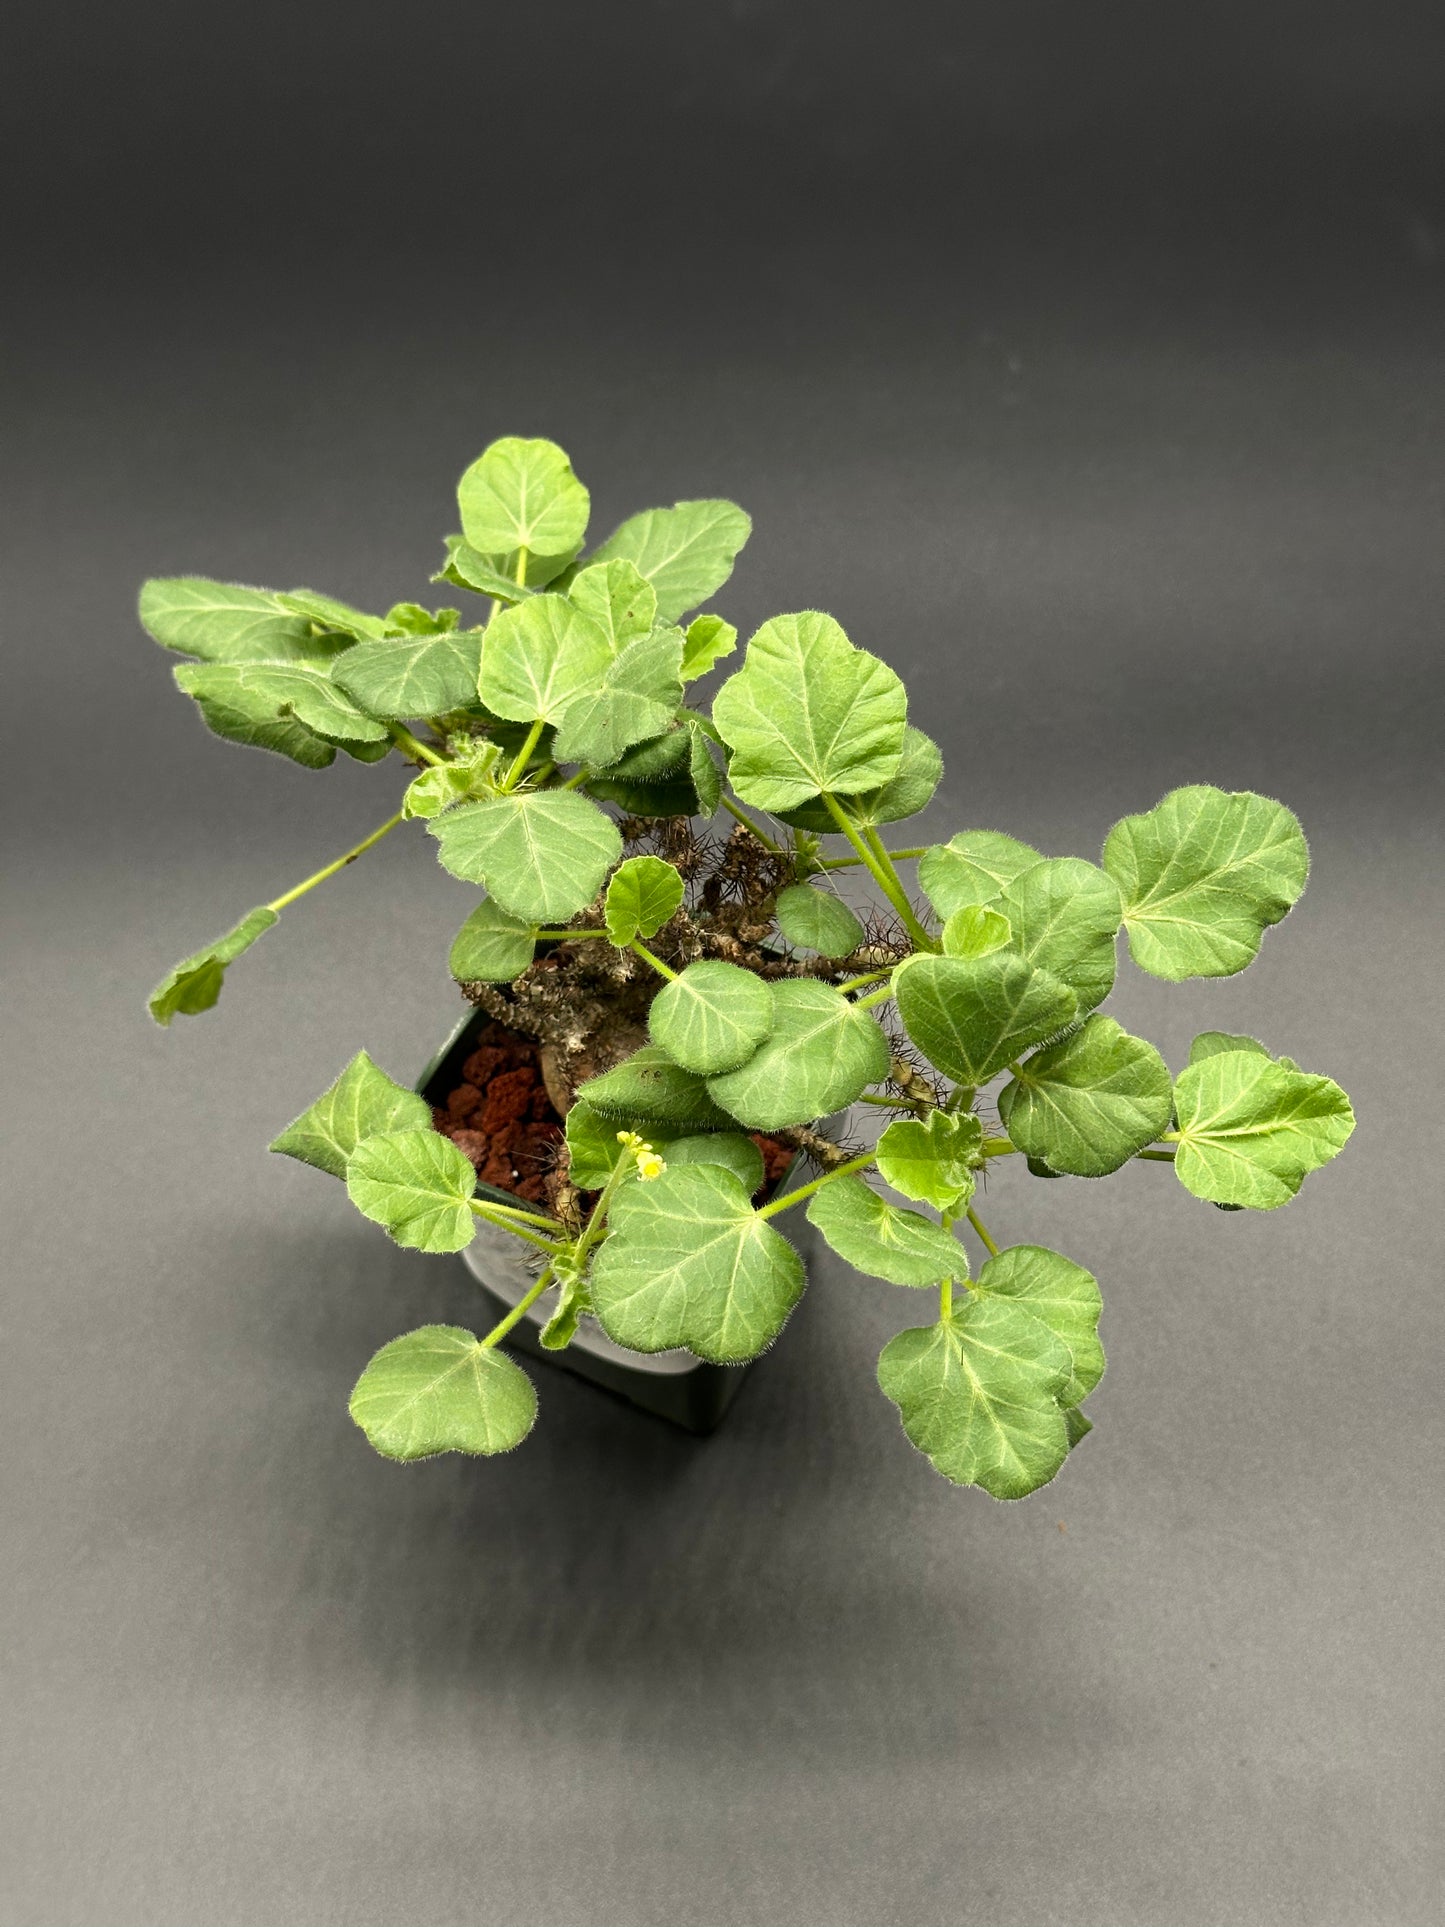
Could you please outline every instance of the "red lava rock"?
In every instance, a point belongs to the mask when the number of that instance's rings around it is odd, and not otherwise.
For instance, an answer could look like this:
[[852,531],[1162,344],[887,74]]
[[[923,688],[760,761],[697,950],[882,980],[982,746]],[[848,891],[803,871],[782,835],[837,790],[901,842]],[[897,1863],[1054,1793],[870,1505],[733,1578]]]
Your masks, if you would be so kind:
[[454,1122],[463,1123],[478,1109],[482,1102],[482,1094],[474,1085],[469,1082],[463,1084],[449,1094],[447,1101],[447,1113]]

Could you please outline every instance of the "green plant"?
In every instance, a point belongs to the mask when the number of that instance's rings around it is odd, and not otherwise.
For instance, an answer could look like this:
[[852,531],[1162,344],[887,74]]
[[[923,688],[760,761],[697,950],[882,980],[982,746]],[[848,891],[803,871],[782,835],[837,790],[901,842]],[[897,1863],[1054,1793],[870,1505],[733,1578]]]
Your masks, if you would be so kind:
[[[825,613],[782,614],[761,626],[707,712],[686,689],[736,649],[735,628],[700,608],[726,581],[751,525],[732,503],[700,500],[636,515],[583,560],[590,498],[555,444],[512,439],[492,444],[459,483],[461,528],[436,579],[491,604],[485,622],[403,601],[379,617],[307,590],[284,594],[187,578],[147,584],[140,617],[157,642],[194,659],[174,672],[214,732],[321,769],[339,752],[369,763],[398,754],[415,768],[393,815],[351,850],[173,968],[149,1003],[159,1023],[214,1006],[227,968],[298,899],[408,819],[423,822],[447,871],[485,891],[452,945],[450,970],[471,999],[537,1039],[566,1116],[566,1146],[543,1211],[479,1200],[469,1158],[432,1127],[428,1105],[361,1054],[272,1147],[343,1178],[356,1207],[408,1248],[454,1253],[485,1219],[537,1251],[536,1283],[486,1335],[429,1325],[387,1344],[360,1376],[350,1410],[378,1452],[397,1459],[511,1449],[534,1423],[536,1394],[500,1342],[543,1292],[558,1288],[543,1344],[565,1347],[584,1315],[639,1353],[684,1346],[706,1361],[744,1361],[774,1341],[805,1286],[803,1265],[778,1223],[800,1205],[834,1251],[876,1279],[937,1294],[936,1315],[886,1345],[877,1374],[913,1442],[948,1479],[1014,1499],[1049,1481],[1089,1426],[1081,1406],[1103,1372],[1096,1279],[1071,1259],[1031,1243],[999,1249],[974,1206],[980,1177],[1010,1157],[1036,1177],[1104,1177],[1136,1158],[1168,1166],[1191,1193],[1226,1210],[1277,1208],[1346,1143],[1354,1121],[1343,1090],[1248,1037],[1205,1031],[1176,1079],[1155,1047],[1104,1014],[1122,925],[1136,965],[1170,982],[1238,973],[1303,891],[1309,856],[1296,817],[1266,797],[1194,785],[1113,826],[1098,866],[979,828],[926,847],[888,848],[882,832],[925,808],[942,775],[939,748],[909,722],[903,683]],[[753,1134],[770,1133],[813,1157],[819,1175],[755,1207],[763,1170]],[[833,1144],[814,1125],[856,1104],[889,1120],[874,1146]],[[861,871],[879,899],[860,915],[839,897],[837,883]],[[966,1223],[985,1254],[975,1275],[958,1231]],[[734,820],[725,840],[706,828],[722,811]]]

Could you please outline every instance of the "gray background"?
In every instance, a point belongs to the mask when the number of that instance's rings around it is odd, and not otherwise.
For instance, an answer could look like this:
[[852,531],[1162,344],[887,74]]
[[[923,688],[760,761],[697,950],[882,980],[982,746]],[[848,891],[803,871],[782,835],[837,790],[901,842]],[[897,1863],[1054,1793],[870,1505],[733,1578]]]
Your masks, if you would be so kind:
[[[1441,15],[1426,5],[1241,5],[928,7],[676,6],[110,8],[13,11],[4,127],[17,194],[5,359],[7,1134],[1,1918],[12,1927],[594,1927],[864,1923],[1427,1923],[1442,1918],[1438,1190],[1441,489]],[[1101,1277],[1110,1363],[1091,1436],[1053,1487],[1014,1507],[946,1487],[909,1449],[871,1379],[877,1349],[920,1305],[820,1254],[806,1300],[714,1439],[685,1438],[547,1370],[536,1435],[505,1462],[380,1463],[345,1416],[350,1382],[376,1346],[414,1323],[476,1315],[461,1264],[397,1251],[323,1178],[262,1147],[362,1044],[398,1076],[417,1070],[454,1019],[444,948],[471,899],[409,831],[287,913],[204,1021],[152,1029],[142,998],[169,962],[339,851],[391,810],[396,769],[304,771],[208,739],[132,620],[139,579],[180,570],[334,591],[369,606],[425,590],[461,466],[504,432],[556,435],[594,490],[596,527],[677,495],[733,494],[758,526],[722,606],[740,624],[819,603],[901,670],[949,768],[925,830],[998,824],[1055,851],[1094,855],[1109,822],[1185,780],[1262,788],[1300,810],[1317,866],[1303,904],[1238,980],[1169,988],[1124,967],[1112,1009],[1181,1062],[1195,1028],[1244,1028],[1346,1084],[1361,1115],[1350,1149],[1281,1214],[1221,1216],[1145,1165],[1100,1186],[996,1173],[984,1211],[998,1235],[1057,1244]]]

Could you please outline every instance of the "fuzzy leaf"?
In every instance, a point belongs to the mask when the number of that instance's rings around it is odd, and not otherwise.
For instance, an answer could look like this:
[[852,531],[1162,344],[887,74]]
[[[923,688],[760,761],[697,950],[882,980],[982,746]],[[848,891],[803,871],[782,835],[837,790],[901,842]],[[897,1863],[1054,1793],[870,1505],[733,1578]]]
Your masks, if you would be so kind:
[[593,1311],[589,1282],[576,1272],[569,1271],[562,1273],[556,1306],[539,1335],[539,1343],[549,1352],[564,1349],[575,1337],[582,1316]]
[[684,894],[683,878],[672,864],[651,855],[630,858],[621,863],[609,882],[604,903],[604,918],[612,944],[623,948],[638,937],[651,938],[681,907]]
[[632,561],[656,590],[658,619],[672,623],[707,600],[731,575],[735,558],[751,533],[751,519],[736,505],[723,499],[680,502],[671,508],[645,511],[627,521],[588,558],[591,564],[619,558]]
[[[1262,1043],[1250,1036],[1212,1031],[1198,1034],[1192,1041],[1188,1062],[1192,1065],[1212,1056],[1239,1051],[1270,1057],[1270,1053]],[[1296,1068],[1291,1060],[1289,1067]]]
[[807,1206],[807,1218],[820,1232],[832,1250],[858,1270],[901,1286],[928,1287],[946,1278],[966,1278],[968,1269],[965,1249],[947,1230],[920,1214],[887,1203],[859,1176],[838,1177],[822,1186]]
[[451,1140],[428,1128],[409,1128],[367,1136],[356,1147],[345,1165],[348,1195],[363,1215],[383,1226],[398,1245],[434,1253],[457,1252],[472,1242],[475,1226],[469,1203],[477,1187],[474,1166]]
[[852,1104],[867,1085],[887,1078],[891,1054],[882,1031],[869,1013],[857,1008],[831,986],[804,980],[783,980],[773,985],[773,1029],[753,1055],[737,1069],[708,1078],[708,1089],[715,1100],[748,1128],[764,1131],[812,1121]]
[[1073,1362],[1069,1384],[1058,1394],[1061,1404],[1075,1406],[1090,1393],[1103,1375],[1106,1358],[1096,1330],[1102,1307],[1097,1281],[1087,1270],[1058,1253],[1037,1245],[1018,1245],[1004,1250],[984,1264],[970,1294],[1009,1300],[1041,1320],[1068,1348]]
[[[445,581],[508,604],[524,601],[534,591],[515,581],[515,567],[507,574],[496,564],[505,558],[494,559],[478,552],[461,536],[446,537],[447,561],[443,568],[432,580]],[[527,574],[531,578],[530,556]]]
[[772,1030],[774,1019],[774,992],[766,982],[745,968],[719,960],[705,960],[692,963],[658,993],[648,1010],[651,1039],[685,1069],[700,1074],[722,1073],[745,1064]]
[[716,1164],[686,1163],[669,1169],[653,1182],[630,1184],[618,1194],[611,1212],[611,1229],[593,1264],[592,1291],[597,1320],[614,1341],[636,1351],[653,1352],[682,1347],[714,1363],[740,1362],[763,1351],[778,1334],[804,1289],[804,1264],[790,1243],[754,1212],[741,1180]]
[[799,883],[784,889],[777,898],[776,918],[783,935],[795,946],[812,950],[827,958],[842,958],[852,953],[865,938],[864,928],[852,911],[835,894]]
[[736,627],[714,613],[696,617],[687,629],[682,664],[683,681],[692,681],[706,674],[717,662],[735,652],[738,632]]
[[156,1022],[167,1028],[176,1014],[196,1015],[213,1007],[219,998],[227,966],[280,920],[277,913],[264,905],[249,912],[230,931],[172,967],[150,995],[147,1006]]
[[1104,866],[1119,886],[1132,955],[1140,968],[1169,981],[1236,974],[1254,960],[1266,928],[1282,920],[1304,889],[1309,867],[1308,849],[1297,818],[1284,805],[1250,792],[1229,793],[1201,784],[1172,791],[1151,812],[1123,819],[1110,831],[1104,847]]
[[477,687],[482,703],[495,715],[517,721],[558,721],[574,701],[599,687],[613,658],[610,643],[601,629],[562,595],[549,592],[498,612],[486,630]]
[[737,1121],[713,1101],[702,1078],[680,1067],[662,1048],[649,1044],[611,1070],[584,1083],[576,1094],[599,1112],[630,1124],[670,1124],[690,1131],[736,1128]]
[[362,641],[352,648],[333,670],[333,680],[373,716],[393,720],[437,716],[476,701],[483,648],[483,631],[474,629]]
[[628,644],[587,691],[571,701],[559,730],[553,752],[559,762],[585,762],[602,768],[613,764],[632,746],[658,737],[671,726],[683,694],[679,671],[682,645],[681,631],[662,627],[642,640]]
[[533,927],[510,916],[489,899],[484,899],[467,918],[454,939],[448,958],[449,972],[457,982],[512,982],[532,963],[536,949]]
[[503,909],[520,920],[542,924],[565,921],[590,902],[621,853],[621,839],[614,823],[593,803],[574,791],[554,790],[498,795],[448,811],[428,825],[428,832],[437,838],[442,866],[461,879],[482,884]]
[[[602,1189],[624,1152],[617,1135],[623,1121],[620,1115],[601,1112],[579,1096],[567,1111],[564,1126],[569,1155],[569,1175],[573,1184],[582,1191]],[[628,1121],[629,1126],[642,1126],[640,1134],[670,1159],[672,1141],[686,1128],[644,1119],[634,1113]]]
[[981,1160],[982,1124],[974,1114],[957,1116],[933,1109],[925,1119],[897,1119],[890,1123],[878,1140],[876,1151],[878,1169],[885,1182],[904,1195],[942,1210],[955,1210],[971,1196],[975,1185],[974,1168]]
[[189,577],[150,580],[142,587],[138,617],[150,636],[165,648],[210,662],[323,661],[335,653],[336,645],[316,638],[309,620],[289,607],[277,592]]
[[[902,755],[897,772],[887,783],[871,791],[838,797],[855,823],[872,828],[904,819],[924,810],[941,781],[943,766],[940,748],[923,732],[909,725],[904,732]],[[822,801],[811,801],[778,813],[784,823],[816,833],[838,834],[836,821]]]
[[282,606],[334,636],[357,640],[379,637],[384,634],[386,625],[383,619],[359,610],[333,597],[306,588],[280,594],[277,598]]
[[322,669],[306,663],[201,663],[181,665],[174,672],[177,685],[198,702],[208,722],[211,705],[244,715],[265,726],[294,718],[308,729],[333,741],[388,742],[389,733],[384,724],[360,710]]
[[665,1154],[668,1167],[690,1163],[717,1165],[732,1172],[750,1198],[760,1190],[764,1182],[765,1168],[762,1154],[752,1139],[739,1133],[720,1132],[679,1138],[667,1145]]
[[338,1078],[268,1146],[272,1152],[282,1153],[344,1180],[348,1159],[360,1143],[370,1136],[430,1126],[431,1106],[416,1092],[396,1083],[363,1051],[358,1052]]
[[1045,1161],[1053,1172],[1098,1178],[1115,1171],[1169,1128],[1172,1106],[1172,1083],[1166,1063],[1152,1044],[1126,1033],[1113,1018],[1096,1014],[1062,1040],[1028,1058],[998,1096],[1000,1118],[1014,1143],[1029,1156]]
[[559,446],[547,440],[510,437],[493,442],[462,475],[457,492],[465,539],[470,546],[488,558],[526,549],[542,557],[575,552],[585,536],[590,510],[590,495],[573,473],[569,458]]
[[1174,1169],[1182,1184],[1196,1196],[1218,1204],[1257,1209],[1276,1209],[1296,1195],[1305,1176],[1337,1155],[1354,1129],[1354,1115],[1347,1095],[1333,1080],[1291,1069],[1255,1049],[1215,1053],[1192,1063],[1176,1080],[1174,1096],[1180,1134]]
[[1116,972],[1116,937],[1123,911],[1116,886],[1107,873],[1081,859],[1061,858],[1040,861],[1009,881],[992,907],[1010,920],[1012,948],[1026,961],[1046,971],[1073,989],[1080,1014],[1094,1008],[1112,989]]
[[[220,694],[195,693],[196,706],[207,729],[224,740],[286,756],[303,768],[324,769],[334,763],[338,748],[289,715],[277,717],[268,704],[258,704],[245,691]],[[390,743],[381,746],[383,753],[389,753]]]
[[655,589],[629,560],[619,559],[590,565],[577,573],[567,589],[568,599],[602,630],[614,654],[649,635],[656,621],[657,601]]
[[1069,1433],[1059,1401],[1073,1374],[1070,1351],[1039,1318],[1002,1298],[973,1298],[936,1325],[902,1332],[883,1349],[877,1370],[881,1389],[898,1407],[906,1435],[944,1477],[958,1484],[977,1484],[996,1499],[1018,1499],[1053,1479],[1069,1450]]
[[471,798],[474,788],[481,786],[485,778],[475,764],[453,764],[428,767],[412,780],[403,795],[403,814],[410,820],[431,820],[447,809]]
[[1075,1016],[1074,992],[1047,973],[1034,969],[1010,951],[969,959],[922,955],[907,960],[893,978],[899,1013],[909,1037],[936,1068],[963,1085],[985,1084],[1022,1051],[1063,1028]]
[[1012,927],[1007,917],[997,910],[976,905],[966,905],[956,911],[946,920],[941,935],[945,955],[967,958],[985,956],[1008,945],[1012,937]]
[[406,1463],[451,1451],[487,1457],[513,1449],[527,1436],[536,1418],[537,1402],[534,1387],[518,1365],[495,1348],[485,1348],[472,1333],[454,1326],[433,1325],[419,1328],[389,1343],[373,1357],[352,1391],[349,1414],[379,1454]]
[[854,792],[885,785],[900,766],[906,720],[906,693],[896,674],[877,658],[853,646],[835,619],[815,611],[776,617],[762,626],[750,640],[744,666],[723,685],[713,705],[713,721],[732,750],[729,779],[740,798],[766,810],[790,809],[823,791]]
[[918,861],[918,880],[940,918],[946,920],[966,905],[991,906],[1015,878],[1044,859],[1038,851],[1008,835],[992,831],[969,831],[956,834],[947,844],[930,847]]

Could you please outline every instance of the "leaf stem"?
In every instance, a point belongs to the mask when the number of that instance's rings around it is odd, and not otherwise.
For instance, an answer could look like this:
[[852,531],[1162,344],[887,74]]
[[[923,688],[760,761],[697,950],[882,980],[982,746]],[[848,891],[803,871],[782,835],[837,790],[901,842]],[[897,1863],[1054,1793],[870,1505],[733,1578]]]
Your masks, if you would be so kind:
[[503,1317],[480,1342],[482,1350],[493,1348],[525,1315],[530,1308],[552,1283],[554,1276],[554,1267],[549,1263],[532,1286],[512,1310]]
[[518,558],[514,578],[516,585],[520,588],[526,588],[526,570],[529,557],[529,551],[527,546],[523,545],[518,552]]
[[501,794],[510,793],[523,775],[545,727],[545,719],[538,718],[533,723],[514,761],[500,786]]
[[883,978],[890,977],[896,966],[891,963],[886,966],[850,979],[835,987],[844,993],[864,987]]
[[402,724],[392,722],[388,727],[395,744],[411,756],[433,767],[447,767],[450,759],[425,745],[409,730]]
[[994,1241],[971,1205],[966,1208],[966,1215],[969,1223],[987,1250],[991,1257],[999,1256],[999,1248]]
[[867,996],[857,999],[853,1007],[860,1010],[869,1009],[892,998],[893,994],[892,980]]
[[1139,1151],[1134,1155],[1138,1159],[1160,1161],[1174,1163],[1176,1154],[1172,1151],[1161,1151],[1149,1149]]
[[534,928],[533,936],[536,941],[548,940],[565,941],[584,939],[610,939],[610,933],[605,929],[585,929],[563,928],[552,929]]
[[496,1208],[483,1201],[472,1199],[469,1203],[474,1215],[483,1221],[509,1232],[548,1254],[555,1255],[559,1247],[555,1241],[544,1239],[522,1224],[497,1214]]
[[875,1152],[869,1151],[838,1166],[834,1170],[790,1191],[783,1196],[761,1207],[757,1213],[758,1218],[767,1219],[794,1206],[836,1179],[863,1169],[874,1162]]
[[765,847],[775,854],[781,854],[780,846],[744,811],[724,793],[719,797],[723,808],[762,842]]
[[926,950],[935,951],[937,946],[917,918],[888,857],[880,842],[878,847],[882,852],[882,859],[864,840],[851,820],[833,795],[825,790],[821,798],[841,831],[848,839],[889,902],[900,917],[913,940]]
[[542,1227],[555,1233],[562,1229],[557,1220],[519,1207],[502,1204],[489,1200],[473,1200],[474,1205],[479,1205],[492,1212],[502,1212],[525,1222]]
[[278,912],[361,856],[404,820],[402,813],[399,811],[340,857],[266,905],[272,912]]
[[999,1157],[1014,1154],[1021,1154],[1020,1149],[1007,1138],[986,1138],[982,1140],[980,1148],[982,1155],[987,1158]]
[[679,974],[655,955],[634,936],[629,946],[636,954],[666,979],[675,980]]

